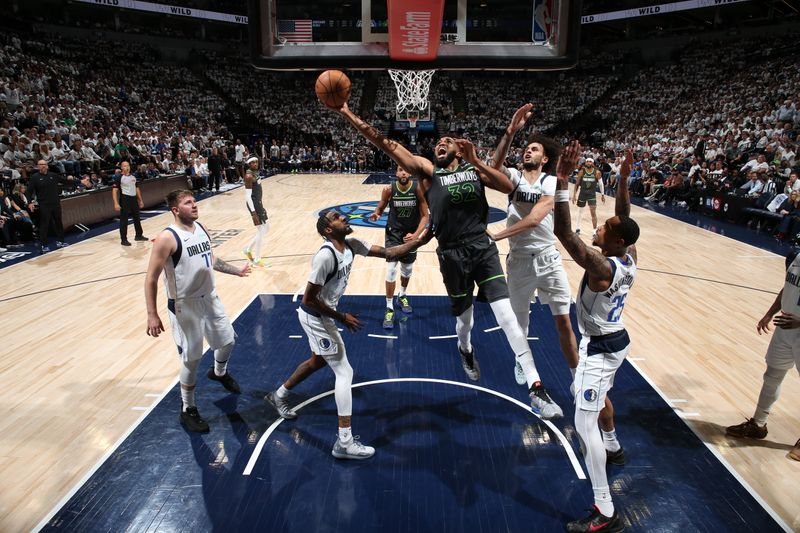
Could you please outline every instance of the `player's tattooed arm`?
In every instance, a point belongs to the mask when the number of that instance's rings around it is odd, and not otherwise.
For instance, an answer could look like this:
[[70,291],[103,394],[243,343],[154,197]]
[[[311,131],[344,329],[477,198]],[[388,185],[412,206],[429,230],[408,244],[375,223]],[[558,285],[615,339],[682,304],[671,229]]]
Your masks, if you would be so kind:
[[245,263],[244,267],[239,268],[230,264],[219,258],[215,258],[213,265],[213,269],[216,271],[228,274],[236,275],[242,277],[247,276],[250,272],[250,265]]

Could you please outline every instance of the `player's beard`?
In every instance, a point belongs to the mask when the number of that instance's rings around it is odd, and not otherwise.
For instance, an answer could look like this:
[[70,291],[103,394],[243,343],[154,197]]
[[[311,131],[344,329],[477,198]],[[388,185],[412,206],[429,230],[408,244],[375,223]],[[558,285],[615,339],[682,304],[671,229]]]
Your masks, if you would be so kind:
[[446,156],[441,158],[437,157],[435,163],[438,168],[445,168],[449,167],[451,163],[455,160],[456,155],[452,152],[448,152]]
[[523,163],[523,168],[525,171],[529,171],[540,170],[541,166],[541,163],[536,164],[538,163],[528,162],[530,163]]

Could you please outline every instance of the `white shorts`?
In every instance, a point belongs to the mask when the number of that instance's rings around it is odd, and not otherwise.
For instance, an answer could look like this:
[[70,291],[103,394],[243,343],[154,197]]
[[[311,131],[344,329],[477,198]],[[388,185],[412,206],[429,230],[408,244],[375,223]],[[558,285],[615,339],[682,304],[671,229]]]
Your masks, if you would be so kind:
[[593,337],[583,336],[579,346],[579,361],[574,381],[576,407],[588,411],[600,411],[604,406],[606,396],[613,386],[615,374],[628,354],[630,342],[627,332],[623,330],[606,335]]
[[767,366],[783,370],[788,370],[795,366],[800,372],[800,329],[784,329],[776,326],[766,354]]
[[316,316],[301,308],[297,308],[298,318],[308,338],[311,351],[316,354],[326,359],[331,356],[345,353],[343,341],[335,322],[332,318],[326,317]]
[[527,309],[535,289],[538,293],[539,299],[544,304],[548,304],[553,315],[568,315],[570,310],[571,295],[570,288],[560,253],[555,246],[552,246],[535,255],[523,252],[511,252],[507,258],[506,265],[508,286],[512,307],[515,311]]
[[168,301],[168,305],[173,337],[179,354],[184,361],[192,361],[199,360],[203,353],[203,338],[205,337],[212,349],[218,349],[235,341],[235,332],[222,304],[215,292],[206,296],[195,298],[186,298]]

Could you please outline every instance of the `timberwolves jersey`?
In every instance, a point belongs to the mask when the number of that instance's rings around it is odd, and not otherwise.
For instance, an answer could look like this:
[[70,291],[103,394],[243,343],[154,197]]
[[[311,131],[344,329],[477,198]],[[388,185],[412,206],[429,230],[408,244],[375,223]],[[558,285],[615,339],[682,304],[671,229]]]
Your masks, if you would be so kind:
[[787,269],[784,287],[781,302],[781,310],[787,313],[800,314],[800,254],[798,254],[790,264]]
[[[550,174],[541,173],[538,179],[532,184],[527,181],[521,172],[516,169],[509,169],[514,190],[508,196],[508,210],[507,227],[511,226],[527,216],[543,195],[554,196],[556,187],[556,178]],[[521,251],[535,254],[555,244],[556,238],[554,234],[553,215],[552,209],[541,221],[538,226],[509,238],[511,248],[514,252]]]
[[398,180],[392,183],[391,190],[391,194],[389,204],[389,210],[386,231],[395,230],[400,230],[403,234],[408,233],[413,233],[417,228],[421,217],[416,193],[417,185],[416,181],[410,180],[408,190],[404,192],[400,189]]
[[594,292],[588,288],[588,275],[584,274],[580,287],[576,304],[578,324],[582,335],[599,336],[619,331],[624,329],[622,314],[626,298],[635,278],[636,266],[632,257],[627,253],[624,262],[616,257],[608,258],[613,270],[612,282],[604,292]]
[[169,226],[166,230],[173,233],[177,243],[177,249],[167,261],[164,272],[166,286],[169,299],[177,299],[199,297],[212,293],[215,287],[211,259],[211,239],[207,232],[199,223],[195,223],[193,232],[186,231],[174,224]]
[[257,172],[248,169],[247,173],[253,177],[252,190],[252,200],[254,208],[254,211],[261,219],[263,223],[267,218],[266,211],[262,203],[262,195],[261,178]]
[[457,246],[461,243],[472,241],[485,234],[488,209],[484,187],[477,172],[471,164],[462,163],[453,171],[440,168],[436,168],[426,195],[431,217],[431,228],[441,247],[447,248]]
[[584,170],[584,174],[582,178],[579,193],[579,200],[587,200],[595,197],[597,186],[597,182],[599,175],[599,171],[596,167],[591,173],[587,170]]
[[336,309],[339,300],[346,290],[353,261],[355,255],[367,256],[372,244],[357,238],[346,238],[344,252],[339,252],[332,243],[326,242],[315,255],[312,261],[312,270],[307,281],[313,284],[322,286],[320,293],[320,298],[330,309]]

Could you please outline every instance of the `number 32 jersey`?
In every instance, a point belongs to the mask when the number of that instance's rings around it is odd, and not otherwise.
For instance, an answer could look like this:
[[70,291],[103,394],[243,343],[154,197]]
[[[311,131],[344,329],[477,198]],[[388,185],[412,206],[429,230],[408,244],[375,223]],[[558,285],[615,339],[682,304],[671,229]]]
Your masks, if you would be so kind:
[[173,234],[177,242],[177,249],[167,260],[164,271],[166,287],[169,299],[196,298],[207,295],[213,292],[215,288],[211,258],[211,238],[203,226],[195,222],[194,232],[189,232],[173,224],[165,229]]
[[471,164],[461,163],[453,172],[440,168],[436,169],[426,194],[431,216],[431,228],[441,247],[449,248],[468,243],[485,234],[488,206],[483,185],[475,168]]
[[581,335],[598,336],[616,332],[624,329],[622,314],[628,293],[633,284],[636,272],[636,266],[632,257],[627,253],[623,261],[616,257],[608,258],[613,270],[612,281],[607,290],[600,292],[595,292],[588,288],[588,275],[584,274],[578,294],[577,309],[577,317]]

